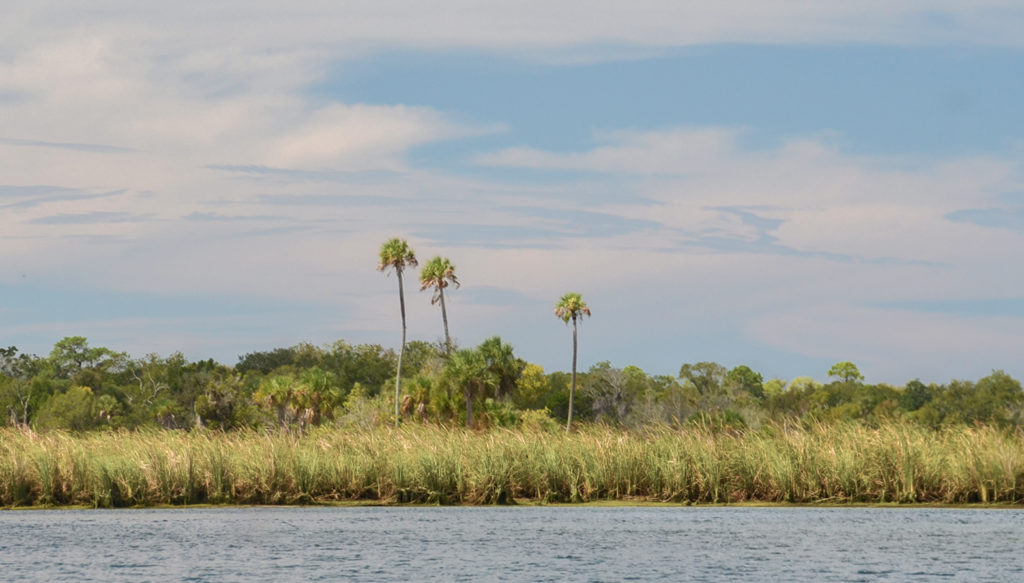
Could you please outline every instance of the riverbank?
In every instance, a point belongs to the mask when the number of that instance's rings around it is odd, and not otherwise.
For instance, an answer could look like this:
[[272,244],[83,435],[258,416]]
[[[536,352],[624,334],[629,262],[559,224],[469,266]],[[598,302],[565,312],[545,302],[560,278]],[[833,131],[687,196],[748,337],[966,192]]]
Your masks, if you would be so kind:
[[953,427],[938,432],[912,425],[892,424],[875,429],[854,425],[802,427],[774,426],[755,431],[721,432],[701,428],[624,431],[601,426],[583,427],[573,433],[524,429],[475,432],[457,428],[415,425],[359,431],[320,430],[301,436],[286,433],[153,431],[79,434],[0,430],[0,505],[7,507],[62,506],[113,507],[212,504],[278,505],[328,503],[395,504],[616,503],[729,504],[752,503],[822,504],[1024,504],[1024,436],[991,428]]

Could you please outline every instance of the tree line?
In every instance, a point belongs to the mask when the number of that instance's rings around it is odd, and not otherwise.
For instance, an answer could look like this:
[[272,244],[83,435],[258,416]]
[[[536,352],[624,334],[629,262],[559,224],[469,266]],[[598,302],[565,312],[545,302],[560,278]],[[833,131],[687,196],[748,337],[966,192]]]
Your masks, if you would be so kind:
[[[26,354],[13,347],[0,349],[0,404],[4,426],[76,430],[158,427],[174,429],[288,429],[300,431],[317,426],[364,427],[388,423],[463,424],[473,427],[530,425],[551,428],[569,421],[571,399],[576,421],[631,428],[655,425],[682,427],[694,425],[719,430],[750,428],[792,420],[806,424],[852,421],[874,427],[896,419],[934,428],[957,424],[1014,427],[1024,426],[1024,394],[1020,382],[1000,370],[975,381],[955,380],[943,385],[912,380],[901,386],[867,383],[853,362],[839,362],[828,371],[829,381],[821,384],[808,377],[767,380],[746,365],[729,368],[713,362],[683,363],[677,375],[651,375],[636,366],[616,367],[605,360],[577,373],[577,389],[573,395],[571,372],[549,372],[516,356],[513,347],[495,335],[475,347],[458,348],[445,341],[433,343],[415,339],[407,343],[400,363],[397,351],[374,344],[353,345],[341,340],[326,346],[305,344],[243,354],[231,367],[211,360],[190,361],[179,353],[136,358],[104,347],[92,347],[84,337],[68,337],[57,342],[48,356]],[[396,402],[388,387],[394,386],[399,375],[406,380]]]

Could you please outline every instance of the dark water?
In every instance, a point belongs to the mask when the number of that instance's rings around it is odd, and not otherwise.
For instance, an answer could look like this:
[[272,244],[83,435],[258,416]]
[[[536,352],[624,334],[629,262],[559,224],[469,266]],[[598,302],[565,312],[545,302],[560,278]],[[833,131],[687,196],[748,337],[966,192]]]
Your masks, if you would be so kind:
[[551,507],[457,508],[218,508],[212,509],[29,511],[0,512],[0,581],[202,581],[715,581],[1024,581],[1024,510],[820,508]]

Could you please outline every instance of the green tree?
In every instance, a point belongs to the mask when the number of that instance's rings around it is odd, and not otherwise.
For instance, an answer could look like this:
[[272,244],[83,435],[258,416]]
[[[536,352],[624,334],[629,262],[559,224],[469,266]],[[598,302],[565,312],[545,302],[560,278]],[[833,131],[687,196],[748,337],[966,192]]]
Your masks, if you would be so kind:
[[432,305],[440,303],[445,337],[445,354],[450,355],[452,348],[452,344],[449,330],[444,291],[451,283],[457,288],[461,286],[455,274],[455,267],[448,258],[443,258],[439,256],[435,256],[426,263],[420,273],[421,292],[431,287],[435,290],[431,301]]
[[195,418],[195,425],[208,427],[212,429],[232,429],[255,425],[256,420],[253,402],[245,392],[242,376],[228,370],[203,371],[196,375],[197,393],[194,398],[192,407]]
[[612,367],[609,361],[601,361],[592,366],[587,373],[585,381],[582,385],[580,391],[581,395],[586,394],[591,400],[592,413],[595,420],[613,423],[621,423],[632,409],[633,403],[633,396],[630,392],[630,375],[619,369]]
[[486,360],[488,370],[498,379],[494,394],[495,398],[505,397],[514,391],[516,382],[525,366],[525,362],[515,356],[513,347],[509,344],[503,342],[499,336],[492,336],[483,341],[477,348]]
[[764,395],[770,398],[785,391],[787,383],[784,379],[774,378],[763,383],[762,387]]
[[250,371],[257,371],[264,375],[269,374],[279,367],[293,364],[296,357],[296,348],[279,348],[269,351],[260,351],[249,353],[239,357],[239,361],[235,366],[235,371],[243,374]]
[[181,378],[187,362],[184,356],[179,352],[167,358],[163,358],[153,352],[144,358],[130,360],[126,368],[129,381],[121,387],[120,393],[128,407],[128,413],[131,417],[129,424],[140,425],[153,420],[157,410],[167,411],[168,407],[175,408],[174,397],[181,384]]
[[100,391],[106,382],[112,380],[111,375],[124,371],[128,359],[126,354],[118,352],[102,347],[90,347],[86,338],[79,336],[63,338],[55,344],[49,358],[56,378],[63,380],[63,387],[73,385],[88,386],[95,392]]
[[520,376],[516,381],[516,386],[513,396],[513,402],[519,409],[543,409],[545,398],[551,389],[548,379],[540,365],[530,363],[525,365]]
[[343,393],[337,388],[333,374],[318,367],[314,367],[302,371],[300,378],[301,383],[300,394],[300,403],[306,410],[309,424],[319,426],[323,419],[333,419],[335,410],[343,403]]
[[21,353],[13,346],[0,350],[0,404],[8,406],[8,417],[14,422],[28,427],[30,410],[46,397],[39,390],[42,383],[34,382],[34,378],[41,373],[46,364],[39,357]]
[[383,271],[391,269],[396,273],[398,281],[402,327],[402,338],[398,358],[396,375],[395,398],[395,424],[397,428],[400,418],[401,368],[406,339],[406,316],[404,298],[404,291],[402,275],[405,269],[417,266],[418,262],[413,251],[405,240],[398,238],[392,238],[385,242],[380,249],[379,256],[378,271]]
[[679,374],[680,378],[692,384],[701,395],[713,395],[718,393],[726,378],[727,370],[724,366],[714,362],[703,361],[693,364],[684,364],[681,368]]
[[900,407],[906,411],[911,412],[916,411],[932,400],[938,391],[934,386],[927,386],[918,379],[914,379],[906,384],[902,395],[900,399]]
[[444,380],[450,385],[462,389],[466,408],[466,427],[472,427],[473,413],[473,403],[484,396],[489,389],[494,391],[499,385],[499,378],[490,370],[488,361],[480,349],[461,349],[452,354],[445,364],[442,375]]
[[283,428],[287,427],[290,422],[297,420],[300,397],[297,390],[299,385],[291,375],[280,374],[267,377],[262,380],[257,391],[254,395],[254,399],[259,402],[268,404],[274,411],[279,425]]
[[765,396],[763,378],[761,374],[754,371],[746,365],[740,365],[730,370],[726,377],[726,383],[737,389],[747,392],[759,400]]
[[44,403],[40,409],[36,422],[37,428],[41,430],[54,429],[66,429],[74,431],[82,431],[93,427],[97,420],[93,414],[94,395],[92,390],[88,387],[73,386],[63,393],[55,393]]
[[573,412],[573,403],[576,386],[578,342],[578,322],[581,322],[584,315],[591,316],[591,311],[582,298],[581,293],[571,292],[563,295],[555,305],[554,314],[567,325],[571,319],[573,327],[573,347],[571,372],[572,376],[569,394],[566,430],[571,432],[571,427]]
[[835,364],[828,370],[828,376],[835,377],[848,384],[859,383],[865,379],[855,364],[848,361],[843,361]]
[[[394,351],[375,344],[364,344],[353,346],[342,340],[334,343],[323,359],[322,368],[333,373],[338,387],[345,393],[350,392],[356,383],[360,384],[367,396],[372,397],[378,395],[387,382],[398,370]],[[417,347],[420,341],[413,341],[408,343],[401,373],[405,375],[409,370],[408,361],[415,363],[420,351]]]

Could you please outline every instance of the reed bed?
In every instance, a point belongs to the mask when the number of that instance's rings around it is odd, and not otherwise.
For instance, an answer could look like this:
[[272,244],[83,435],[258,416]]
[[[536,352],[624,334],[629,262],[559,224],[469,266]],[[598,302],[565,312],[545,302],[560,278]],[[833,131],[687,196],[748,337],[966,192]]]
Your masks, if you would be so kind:
[[304,504],[359,500],[383,503],[497,504],[527,499],[540,502],[659,501],[686,503],[782,502],[787,503],[1024,503],[1024,434],[983,427],[956,427],[937,432],[912,425],[894,424],[875,429],[852,425],[810,427],[770,426],[757,431],[723,432],[700,428],[677,430],[662,427],[625,431],[602,426],[583,427],[574,433],[496,429],[480,432],[433,426],[381,427],[359,431],[319,430],[302,436],[285,433],[152,431],[77,434],[0,429],[0,505],[7,507],[79,505],[105,507],[202,504]]

